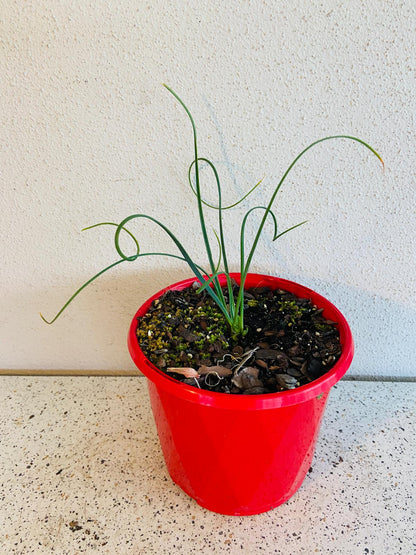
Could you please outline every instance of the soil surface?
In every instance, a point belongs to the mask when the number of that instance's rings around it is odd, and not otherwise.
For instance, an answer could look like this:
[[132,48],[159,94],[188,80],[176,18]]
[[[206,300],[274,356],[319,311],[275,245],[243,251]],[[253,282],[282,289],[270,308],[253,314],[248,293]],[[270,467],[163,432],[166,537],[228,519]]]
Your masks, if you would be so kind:
[[196,293],[197,286],[180,291],[169,291],[153,302],[147,314],[138,319],[137,335],[141,349],[150,361],[172,377],[189,385],[208,390],[231,394],[261,394],[278,392],[302,386],[322,376],[335,364],[341,353],[338,329],[336,324],[322,316],[322,310],[313,305],[309,299],[299,298],[288,292],[279,289],[259,288],[250,289],[245,292],[244,321],[247,332],[243,337],[234,340],[219,308],[206,292]]

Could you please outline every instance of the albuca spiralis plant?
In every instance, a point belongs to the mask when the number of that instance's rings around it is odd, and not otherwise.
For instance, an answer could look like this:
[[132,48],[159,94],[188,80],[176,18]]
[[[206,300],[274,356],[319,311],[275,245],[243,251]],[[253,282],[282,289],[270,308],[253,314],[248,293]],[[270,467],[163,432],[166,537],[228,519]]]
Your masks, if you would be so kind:
[[[103,222],[87,227],[82,231],[96,227],[112,225],[116,227],[114,239],[115,248],[120,258],[115,262],[99,272],[80,287],[66,302],[53,319],[48,320],[41,314],[42,319],[50,325],[54,322],[83,289],[105,272],[124,262],[133,262],[142,257],[157,255],[175,258],[187,263],[200,284],[199,292],[206,290],[217,304],[229,326],[234,337],[245,334],[244,317],[244,286],[247,275],[266,222],[271,218],[274,228],[273,241],[307,222],[299,223],[279,233],[276,216],[271,208],[282,185],[292,168],[309,149],[322,142],[335,139],[346,139],[358,142],[371,151],[380,161],[384,167],[384,163],[380,155],[370,146],[361,139],[347,135],[336,135],[324,137],[310,144],[291,163],[275,188],[267,205],[251,207],[243,217],[240,233],[240,264],[241,282],[236,294],[232,284],[223,227],[223,212],[241,203],[260,185],[260,181],[238,201],[228,206],[223,206],[220,180],[214,163],[208,159],[199,156],[198,150],[196,125],[190,111],[182,100],[171,88],[164,84],[165,88],[170,92],[184,109],[192,126],[194,158],[189,166],[188,181],[196,197],[202,236],[209,264],[209,271],[205,270],[193,260],[177,237],[162,223],[153,217],[145,214],[133,214],[127,217],[118,224],[113,222]],[[138,240],[126,226],[131,220],[144,219],[149,220],[164,230],[176,246],[180,254],[174,254],[159,252],[141,252]],[[200,168],[201,163],[207,164],[214,174],[217,189],[218,205],[210,204],[203,199],[201,191]],[[214,232],[219,253],[217,262],[215,261],[205,222],[204,207],[216,210],[218,214],[218,230]],[[262,217],[247,256],[245,246],[246,242],[245,233],[247,218],[255,211],[262,211]],[[136,252],[129,255],[125,254],[120,246],[120,235],[124,231],[133,239]],[[225,275],[228,303],[219,280],[219,275]]]

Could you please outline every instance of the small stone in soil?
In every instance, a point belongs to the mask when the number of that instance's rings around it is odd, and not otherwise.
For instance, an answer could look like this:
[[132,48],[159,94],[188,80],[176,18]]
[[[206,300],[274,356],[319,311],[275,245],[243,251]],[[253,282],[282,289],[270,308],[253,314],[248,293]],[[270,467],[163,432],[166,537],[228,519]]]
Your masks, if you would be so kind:
[[259,369],[252,367],[247,367],[241,369],[232,379],[233,384],[240,389],[245,390],[255,387],[263,387],[263,382],[258,379],[259,373]]
[[298,381],[296,378],[287,374],[276,374],[276,380],[279,385],[284,389],[293,389],[295,388]]
[[307,373],[310,379],[314,380],[318,378],[324,374],[326,372],[322,369],[322,365],[321,360],[320,360],[316,358],[312,358],[307,368]]

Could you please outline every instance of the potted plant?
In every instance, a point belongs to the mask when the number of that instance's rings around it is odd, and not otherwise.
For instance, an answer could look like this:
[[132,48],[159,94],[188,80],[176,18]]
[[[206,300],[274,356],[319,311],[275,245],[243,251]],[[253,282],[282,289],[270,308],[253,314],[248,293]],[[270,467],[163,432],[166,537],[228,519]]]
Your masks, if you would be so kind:
[[[208,271],[196,263],[179,240],[162,222],[147,214],[132,214],[119,223],[105,222],[90,226],[115,225],[115,248],[120,258],[81,286],[52,320],[44,322],[52,323],[86,286],[112,267],[154,254],[173,257],[186,262],[195,276],[158,292],[138,310],[129,328],[128,345],[133,361],[147,378],[150,400],[165,460],[172,479],[202,506],[219,513],[235,515],[257,514],[272,509],[290,498],[300,486],[311,464],[320,424],[330,389],[347,371],[353,356],[353,340],[346,320],[335,306],[319,294],[301,285],[280,278],[249,273],[250,265],[266,222],[270,220],[274,226],[273,241],[306,222],[280,232],[272,208],[277,194],[291,169],[310,148],[326,140],[345,139],[356,141],[366,147],[383,163],[378,153],[360,138],[344,135],[329,136],[316,141],[303,150],[292,162],[276,187],[267,205],[251,207],[243,217],[240,235],[240,273],[230,273],[223,223],[223,212],[240,203],[259,186],[260,181],[245,196],[232,206],[223,206],[219,176],[214,163],[198,155],[197,130],[191,113],[178,95],[165,85],[184,109],[192,126],[194,155],[188,174],[189,183],[195,195],[203,240],[209,264]],[[178,249],[178,254],[141,252],[138,241],[127,226],[134,219],[148,219],[166,232]],[[218,196],[217,206],[207,203],[201,194],[200,169],[201,163],[210,168],[215,178]],[[218,229],[215,234],[218,254],[215,258],[206,227],[204,210],[208,208],[218,211]],[[263,214],[247,255],[245,231],[247,219],[255,210]],[[120,233],[127,233],[134,241],[136,252],[127,256],[120,246]]]

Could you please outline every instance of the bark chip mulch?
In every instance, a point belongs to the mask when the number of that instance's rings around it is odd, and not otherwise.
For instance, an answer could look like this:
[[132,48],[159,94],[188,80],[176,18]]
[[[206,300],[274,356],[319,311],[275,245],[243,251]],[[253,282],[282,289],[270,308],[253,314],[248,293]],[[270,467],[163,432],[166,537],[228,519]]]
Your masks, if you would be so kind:
[[339,358],[341,350],[337,325],[323,316],[322,311],[312,304],[310,299],[298,297],[284,290],[265,288],[253,288],[246,291],[244,299],[244,321],[247,332],[243,337],[233,338],[220,310],[206,292],[197,293],[194,286],[181,291],[169,291],[153,302],[147,314],[138,319],[137,335],[141,349],[150,361],[172,377],[189,385],[207,390],[231,394],[258,394],[273,393],[293,389],[311,382],[327,373]]

